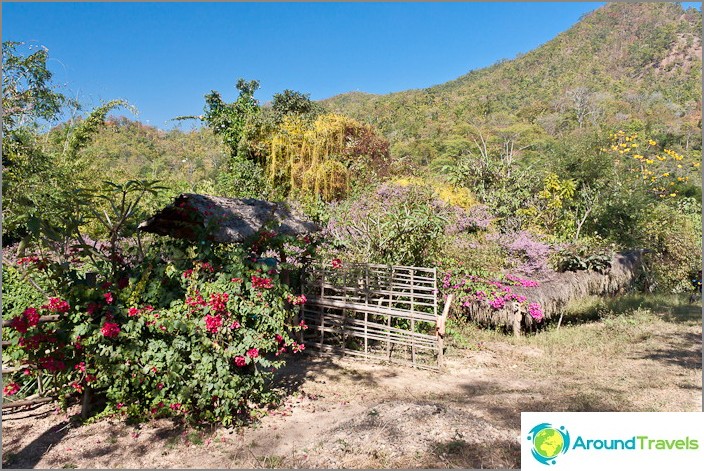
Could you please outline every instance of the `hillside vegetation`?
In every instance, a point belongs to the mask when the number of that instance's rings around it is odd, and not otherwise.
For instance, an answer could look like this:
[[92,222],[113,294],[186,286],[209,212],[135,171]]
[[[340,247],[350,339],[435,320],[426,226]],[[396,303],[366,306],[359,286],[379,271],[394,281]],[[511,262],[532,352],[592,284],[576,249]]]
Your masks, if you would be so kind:
[[475,151],[472,135],[479,129],[513,135],[516,149],[529,145],[536,150],[536,140],[564,139],[597,128],[637,127],[690,148],[698,144],[701,108],[701,12],[694,9],[683,11],[678,3],[613,3],[587,14],[573,27],[542,46],[512,60],[503,60],[490,67],[473,71],[453,81],[423,89],[378,96],[356,92],[333,97],[322,102],[329,109],[368,122],[378,128],[392,143],[392,155],[420,165],[429,164],[437,168],[465,153]]
[[[116,99],[88,112],[59,92],[47,67],[48,51],[13,42],[3,42],[3,317],[10,322],[2,337],[10,344],[2,356],[32,367],[3,378],[5,396],[30,396],[38,386],[37,374],[49,372],[56,397],[75,398],[95,388],[105,395],[106,413],[134,418],[176,416],[190,422],[247,423],[278,400],[269,387],[274,371],[291,355],[305,350],[298,333],[308,328],[294,309],[307,301],[298,275],[312,263],[340,268],[353,261],[437,268],[441,296],[455,295],[453,322],[460,326],[473,320],[471,306],[483,306],[490,324],[498,325],[501,309],[518,306],[526,328],[548,324],[547,302],[530,290],[566,271],[608,272],[616,252],[635,249],[644,255],[632,288],[648,292],[681,293],[695,290],[702,261],[701,122],[701,13],[668,3],[613,3],[594,11],[566,32],[532,52],[431,88],[378,96],[352,93],[316,103],[298,91],[283,90],[265,107],[255,98],[259,81],[238,79],[236,100],[227,103],[215,89],[205,96],[203,114],[173,118],[199,121],[204,127],[188,132],[159,130],[125,118],[108,118],[109,113],[132,105]],[[318,235],[294,237],[263,229],[242,245],[214,244],[203,233],[197,242],[158,237],[137,230],[138,225],[182,192],[265,199],[292,204],[324,227]],[[56,326],[39,322],[42,316],[57,317]],[[68,110],[76,118],[59,122]]]

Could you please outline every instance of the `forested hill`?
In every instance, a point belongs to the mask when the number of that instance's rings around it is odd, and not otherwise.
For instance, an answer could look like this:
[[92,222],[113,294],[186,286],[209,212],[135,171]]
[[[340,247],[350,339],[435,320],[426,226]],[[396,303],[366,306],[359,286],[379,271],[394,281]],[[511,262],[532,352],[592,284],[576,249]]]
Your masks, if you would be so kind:
[[700,134],[701,96],[701,12],[695,9],[685,10],[677,3],[612,3],[587,14],[573,27],[535,50],[511,60],[502,61],[490,67],[473,71],[455,80],[429,88],[382,95],[351,93],[341,95],[322,101],[327,108],[368,122],[378,128],[392,143],[392,155],[399,157],[408,156],[420,164],[451,160],[471,126],[492,127],[523,126],[527,134],[545,133],[549,136],[563,136],[577,130],[598,126],[614,128],[638,123],[652,132],[668,134],[684,141]]

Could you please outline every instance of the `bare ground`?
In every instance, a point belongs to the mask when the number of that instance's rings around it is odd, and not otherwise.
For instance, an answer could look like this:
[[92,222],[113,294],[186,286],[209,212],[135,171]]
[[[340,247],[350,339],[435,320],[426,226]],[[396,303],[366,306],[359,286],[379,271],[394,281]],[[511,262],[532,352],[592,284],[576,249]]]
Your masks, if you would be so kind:
[[3,467],[20,468],[371,468],[519,468],[520,411],[702,411],[701,324],[699,307],[685,316],[666,314],[605,318],[597,322],[569,326],[518,339],[474,332],[477,336],[461,347],[451,347],[443,374],[315,355],[314,351],[294,360],[279,374],[279,384],[289,392],[285,403],[252,427],[233,429],[194,430],[181,428],[166,418],[137,426],[109,419],[81,426],[69,420],[77,409],[61,412],[48,405],[3,414]]

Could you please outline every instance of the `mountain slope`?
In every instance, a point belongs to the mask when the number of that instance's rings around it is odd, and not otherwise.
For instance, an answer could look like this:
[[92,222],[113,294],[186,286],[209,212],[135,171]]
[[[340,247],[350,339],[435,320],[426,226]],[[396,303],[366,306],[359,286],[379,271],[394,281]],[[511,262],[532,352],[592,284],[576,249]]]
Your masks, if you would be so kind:
[[447,152],[448,142],[466,137],[468,126],[495,121],[512,124],[534,125],[551,136],[563,136],[576,130],[597,126],[620,127],[639,119],[642,125],[661,132],[681,134],[684,128],[695,128],[701,114],[701,12],[694,9],[684,10],[676,3],[612,3],[587,14],[573,27],[542,46],[522,56],[471,72],[450,82],[420,90],[412,90],[386,95],[373,95],[356,92],[341,95],[322,101],[329,110],[346,114],[377,126],[393,144],[396,155],[411,154],[418,162],[425,163]]

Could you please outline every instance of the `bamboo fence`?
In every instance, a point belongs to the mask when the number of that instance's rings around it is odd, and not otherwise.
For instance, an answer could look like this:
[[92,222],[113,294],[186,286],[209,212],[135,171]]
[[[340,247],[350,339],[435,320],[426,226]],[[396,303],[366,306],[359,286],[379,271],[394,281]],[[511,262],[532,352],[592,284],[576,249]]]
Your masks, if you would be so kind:
[[367,264],[347,264],[340,268],[316,268],[307,274],[304,287],[308,300],[302,308],[302,316],[309,326],[305,340],[307,344],[318,348],[321,353],[330,353],[410,365],[419,368],[438,370],[442,367],[444,327],[448,304],[442,314],[438,315],[437,277],[436,269],[413,267]]

